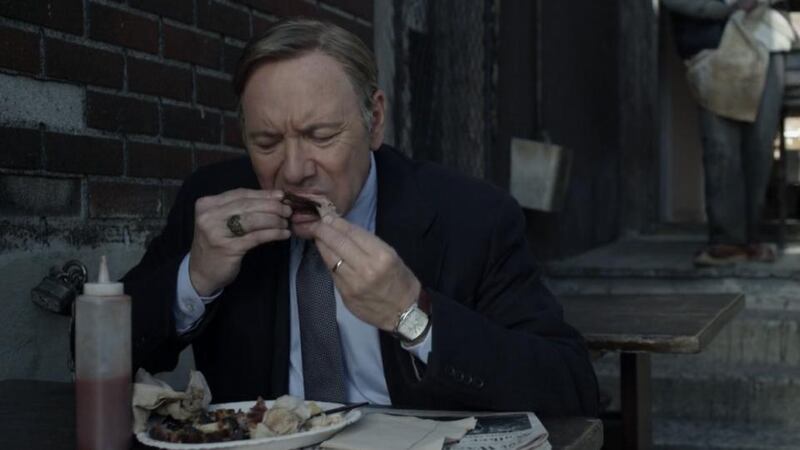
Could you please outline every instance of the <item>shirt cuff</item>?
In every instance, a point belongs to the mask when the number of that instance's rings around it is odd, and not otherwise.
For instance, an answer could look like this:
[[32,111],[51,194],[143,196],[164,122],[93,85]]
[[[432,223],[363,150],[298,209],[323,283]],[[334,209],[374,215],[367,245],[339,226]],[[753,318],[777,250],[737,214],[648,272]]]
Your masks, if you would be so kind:
[[190,252],[183,259],[179,268],[176,292],[176,301],[173,308],[173,313],[176,325],[176,330],[179,335],[184,334],[196,326],[204,314],[206,304],[210,303],[222,293],[222,289],[218,290],[208,297],[200,296],[192,285],[189,273],[189,266]]
[[424,339],[420,342],[415,345],[411,346],[401,345],[404,349],[410,352],[415,356],[421,361],[427,365],[429,354],[432,348],[433,324],[431,324]]

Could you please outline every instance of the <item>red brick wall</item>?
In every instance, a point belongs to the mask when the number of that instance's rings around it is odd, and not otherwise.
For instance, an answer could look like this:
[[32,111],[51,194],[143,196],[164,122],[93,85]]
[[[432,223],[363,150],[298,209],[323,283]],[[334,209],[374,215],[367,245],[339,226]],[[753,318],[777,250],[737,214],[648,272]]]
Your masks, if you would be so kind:
[[81,232],[121,224],[156,229],[162,223],[182,179],[199,166],[242,154],[235,111],[236,101],[229,84],[231,72],[246,41],[282,17],[301,15],[326,19],[350,29],[372,46],[373,0],[0,0],[0,73],[7,76],[29,78],[45,82],[64,83],[81,88],[85,128],[61,129],[32,120],[8,121],[0,110],[0,249],[11,247],[10,234],[18,239],[42,234],[41,223],[56,220],[78,244],[93,244],[118,233]]

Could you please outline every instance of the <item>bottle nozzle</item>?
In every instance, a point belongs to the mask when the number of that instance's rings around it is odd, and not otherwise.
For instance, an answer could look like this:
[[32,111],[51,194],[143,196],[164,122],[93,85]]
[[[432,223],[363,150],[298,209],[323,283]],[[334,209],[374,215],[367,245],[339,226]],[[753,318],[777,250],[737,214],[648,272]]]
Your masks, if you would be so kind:
[[84,284],[84,295],[103,296],[109,296],[124,295],[124,288],[122,283],[116,282],[111,282],[106,255],[102,255],[100,261],[99,265],[97,282]]
[[101,284],[105,284],[110,282],[110,280],[106,255],[102,255],[100,261],[97,283]]

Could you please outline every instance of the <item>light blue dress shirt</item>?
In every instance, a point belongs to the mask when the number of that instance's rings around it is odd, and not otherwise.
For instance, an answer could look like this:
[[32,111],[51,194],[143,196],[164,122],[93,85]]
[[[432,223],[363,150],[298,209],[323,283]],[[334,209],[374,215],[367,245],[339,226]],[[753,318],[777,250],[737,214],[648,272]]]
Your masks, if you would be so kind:
[[[339,291],[335,288],[337,319],[345,363],[348,402],[368,402],[379,405],[387,405],[391,403],[383,371],[378,329],[354,316],[344,305]],[[296,275],[302,255],[303,240],[291,237],[290,246],[289,274],[290,300],[290,341],[289,394],[304,398],[302,358],[296,289]],[[176,303],[173,309],[178,333],[183,334],[192,329],[202,317],[205,311],[205,305],[213,301],[220,295],[221,291],[210,297],[200,297],[191,284],[188,267],[189,253],[184,258],[179,270]],[[377,179],[374,156],[371,155],[371,165],[367,179],[352,208],[344,218],[374,234],[377,205]],[[432,345],[432,329],[418,345],[406,349],[426,364]]]

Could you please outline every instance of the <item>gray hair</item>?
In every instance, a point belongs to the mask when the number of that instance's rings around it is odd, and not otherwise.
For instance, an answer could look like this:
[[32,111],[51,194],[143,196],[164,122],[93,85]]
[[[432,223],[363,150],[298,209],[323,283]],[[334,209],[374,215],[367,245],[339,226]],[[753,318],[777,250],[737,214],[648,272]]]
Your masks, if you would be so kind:
[[235,92],[240,99],[245,85],[251,74],[261,64],[295,58],[316,51],[324,53],[340,63],[359,99],[360,111],[366,127],[370,131],[374,93],[378,90],[377,77],[377,66],[372,53],[364,43],[353,34],[331,23],[310,19],[291,19],[277,23],[260,36],[251,40],[245,48],[234,73],[233,84]]

